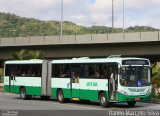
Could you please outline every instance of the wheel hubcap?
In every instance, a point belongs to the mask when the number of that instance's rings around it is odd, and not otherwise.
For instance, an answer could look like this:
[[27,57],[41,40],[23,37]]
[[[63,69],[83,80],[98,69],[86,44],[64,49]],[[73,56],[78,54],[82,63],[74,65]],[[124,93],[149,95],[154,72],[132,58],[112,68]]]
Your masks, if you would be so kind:
[[101,103],[104,104],[106,102],[105,97],[101,97]]
[[21,94],[21,98],[24,98],[25,96],[25,92],[22,91]]
[[63,98],[62,94],[59,94],[58,97],[61,102]]

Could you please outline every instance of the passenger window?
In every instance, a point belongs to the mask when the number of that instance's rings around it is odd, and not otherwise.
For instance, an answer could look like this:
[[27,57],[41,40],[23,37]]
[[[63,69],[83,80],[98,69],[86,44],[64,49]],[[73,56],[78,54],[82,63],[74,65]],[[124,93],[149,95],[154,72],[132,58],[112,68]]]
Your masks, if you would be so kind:
[[70,78],[71,76],[71,70],[69,69],[71,69],[69,64],[62,64],[61,66],[60,73],[60,77],[63,78]]
[[56,78],[60,77],[60,64],[53,64],[52,67],[53,67],[52,70],[52,77]]

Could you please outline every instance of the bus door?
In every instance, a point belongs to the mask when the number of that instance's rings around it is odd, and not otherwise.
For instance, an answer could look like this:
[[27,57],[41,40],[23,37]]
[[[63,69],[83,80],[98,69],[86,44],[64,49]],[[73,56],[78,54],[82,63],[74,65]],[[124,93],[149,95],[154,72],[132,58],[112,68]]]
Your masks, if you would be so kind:
[[118,101],[118,95],[117,91],[118,87],[118,65],[113,65],[115,66],[110,67],[110,72],[109,85],[109,89],[108,87],[109,93],[109,100],[112,101]]
[[79,98],[79,79],[77,79],[71,78],[71,94],[72,98]]
[[14,75],[10,75],[9,78],[9,92],[15,92],[15,76]]
[[6,67],[7,67],[9,71],[9,76],[8,74],[9,78],[9,92],[13,92],[14,94],[15,90],[15,86],[16,80],[15,74],[16,70],[16,66],[11,64],[12,65],[6,65]]
[[73,67],[70,69],[72,69],[71,72],[71,77],[70,81],[71,85],[71,97],[76,100],[79,100],[79,91],[80,87],[79,83],[80,69],[80,65],[75,65],[77,64],[71,66]]

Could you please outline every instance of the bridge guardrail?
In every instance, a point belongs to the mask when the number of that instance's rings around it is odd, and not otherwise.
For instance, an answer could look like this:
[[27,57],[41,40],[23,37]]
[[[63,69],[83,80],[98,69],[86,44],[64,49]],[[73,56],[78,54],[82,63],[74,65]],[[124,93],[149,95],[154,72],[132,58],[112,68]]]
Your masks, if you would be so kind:
[[140,42],[159,41],[159,32],[135,32],[133,33],[122,33],[104,34],[96,34],[78,35],[63,35],[62,37],[58,36],[36,36],[20,37],[4,38],[0,38],[0,47],[7,46],[22,46],[39,45],[51,45],[76,44],[85,44],[102,43],[119,43],[136,42]]

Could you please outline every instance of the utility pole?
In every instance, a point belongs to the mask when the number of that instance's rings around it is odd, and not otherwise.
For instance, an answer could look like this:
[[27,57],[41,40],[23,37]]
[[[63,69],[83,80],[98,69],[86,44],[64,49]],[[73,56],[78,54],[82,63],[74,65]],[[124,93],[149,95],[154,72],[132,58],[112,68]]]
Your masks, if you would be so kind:
[[124,27],[124,0],[123,1],[123,34],[125,32]]
[[63,0],[61,0],[61,28],[60,37],[62,40],[63,32]]
[[113,32],[114,29],[114,2],[113,4],[114,0],[112,0],[112,34],[114,31]]
[[[96,22],[93,22],[92,25],[92,30],[93,30],[92,34],[94,34],[95,28],[95,26]],[[95,33],[96,35],[96,32]]]

